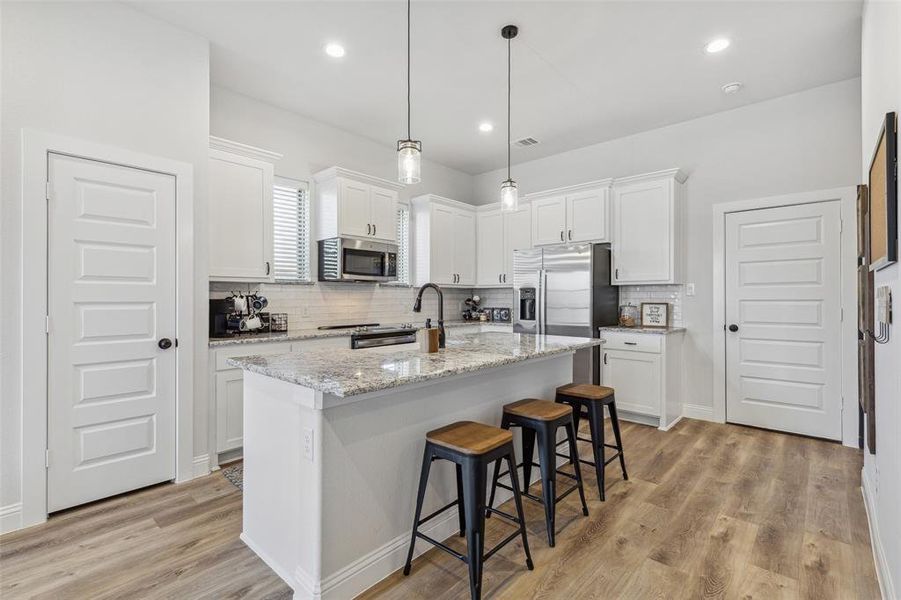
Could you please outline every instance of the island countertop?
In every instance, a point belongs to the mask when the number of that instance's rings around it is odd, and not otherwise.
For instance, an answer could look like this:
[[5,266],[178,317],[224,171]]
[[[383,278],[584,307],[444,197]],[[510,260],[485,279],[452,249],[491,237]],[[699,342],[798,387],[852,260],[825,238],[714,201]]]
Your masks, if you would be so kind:
[[603,344],[602,339],[547,335],[536,335],[500,332],[481,332],[447,337],[447,348],[431,354],[419,351],[418,346],[410,349],[386,350],[316,349],[272,355],[236,357],[227,359],[228,365],[339,397],[348,397],[455,375],[493,368],[528,360],[568,353]]

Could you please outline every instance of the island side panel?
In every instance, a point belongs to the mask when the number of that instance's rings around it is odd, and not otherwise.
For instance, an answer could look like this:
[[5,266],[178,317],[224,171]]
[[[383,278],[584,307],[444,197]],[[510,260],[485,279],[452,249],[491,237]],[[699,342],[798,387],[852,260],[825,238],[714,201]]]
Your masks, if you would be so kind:
[[[244,372],[244,475],[242,540],[295,591],[295,597],[312,597],[316,582],[320,579],[321,535],[320,519],[321,505],[321,432],[322,412],[310,409],[318,392],[251,372]],[[304,448],[304,430],[313,432],[312,457]]]
[[[522,362],[469,375],[436,380],[429,386],[396,389],[393,393],[323,410],[322,430],[322,482],[323,488],[321,588],[322,598],[351,598],[402,566],[408,546],[426,432],[456,421],[469,420],[499,425],[503,405],[527,397],[554,399],[555,387],[572,381],[573,355],[568,353],[548,358]],[[456,491],[453,465],[445,460],[433,463],[423,512],[424,516],[453,500]],[[434,538],[445,539],[457,531],[457,513],[451,509],[424,526]],[[430,547],[420,540],[416,547],[418,555]],[[517,434],[517,461],[522,460]],[[501,495],[499,490],[498,501],[506,500],[510,494]]]

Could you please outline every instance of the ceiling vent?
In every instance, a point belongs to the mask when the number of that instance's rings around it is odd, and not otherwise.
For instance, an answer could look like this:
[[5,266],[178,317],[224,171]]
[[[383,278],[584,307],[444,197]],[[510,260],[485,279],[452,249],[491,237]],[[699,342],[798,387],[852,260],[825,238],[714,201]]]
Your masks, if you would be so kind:
[[526,137],[521,139],[520,139],[513,142],[513,145],[517,147],[528,147],[533,146],[538,144],[539,142],[538,140],[532,137]]

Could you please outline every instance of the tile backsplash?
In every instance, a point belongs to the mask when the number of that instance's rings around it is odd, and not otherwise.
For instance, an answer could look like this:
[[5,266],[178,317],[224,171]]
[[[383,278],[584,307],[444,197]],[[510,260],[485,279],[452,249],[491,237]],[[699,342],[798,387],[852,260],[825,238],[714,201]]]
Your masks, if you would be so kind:
[[639,307],[642,302],[666,302],[670,304],[670,326],[683,326],[682,309],[683,285],[642,285],[640,286],[620,286],[620,305],[631,304]]

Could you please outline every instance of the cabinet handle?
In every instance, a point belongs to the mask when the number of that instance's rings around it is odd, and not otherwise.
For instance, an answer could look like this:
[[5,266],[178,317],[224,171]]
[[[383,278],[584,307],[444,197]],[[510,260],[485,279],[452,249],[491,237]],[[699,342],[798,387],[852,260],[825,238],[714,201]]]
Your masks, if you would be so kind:
[[270,273],[270,269],[271,269],[269,261],[266,261],[265,264],[266,269],[265,274],[268,276]]
[[568,231],[568,238],[571,242],[572,238],[572,233],[571,229],[569,230]]
[[368,224],[367,222],[367,235],[371,235],[371,224]]
[[615,279],[619,280],[619,272],[617,267],[615,270]]
[[561,230],[560,235],[560,240],[563,241],[564,241],[564,232],[565,231]]
[[376,225],[374,224],[372,224],[372,235],[376,235]]
[[503,282],[502,281],[502,276],[500,273],[498,276],[499,283]]
[[626,345],[635,346],[639,345],[636,343],[638,342],[631,342],[627,341],[623,343]]
[[506,274],[503,274],[503,283],[506,283]]
[[608,364],[607,361],[607,355],[608,354],[604,353],[604,361],[603,361],[605,365]]

